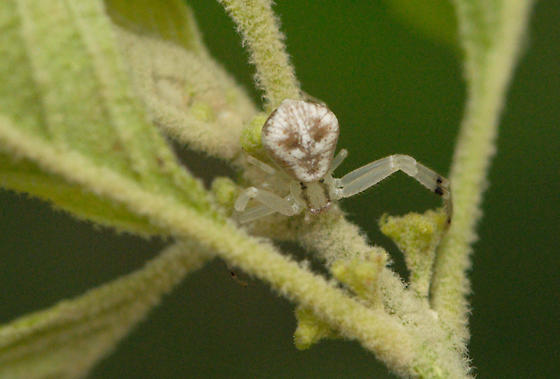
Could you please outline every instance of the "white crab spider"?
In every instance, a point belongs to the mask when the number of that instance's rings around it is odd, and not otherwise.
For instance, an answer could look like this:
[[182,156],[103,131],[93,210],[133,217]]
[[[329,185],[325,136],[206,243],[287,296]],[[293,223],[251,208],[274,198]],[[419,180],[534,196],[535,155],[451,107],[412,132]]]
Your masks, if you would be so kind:
[[[289,194],[283,197],[266,190],[250,187],[243,191],[234,204],[238,220],[243,223],[252,221],[276,212],[288,216],[296,215],[306,209],[312,214],[317,214],[329,208],[333,201],[352,196],[369,188],[399,170],[412,177],[431,191],[442,197],[448,216],[448,222],[451,222],[452,208],[449,181],[408,155],[393,155],[374,161],[351,172],[339,179],[333,178],[332,173],[348,155],[344,148],[333,158],[339,133],[338,119],[325,105],[306,101],[286,99],[269,117],[262,128],[262,144],[276,168],[268,165],[249,155],[248,161],[272,176],[279,172],[285,179]],[[248,202],[253,199],[261,204],[246,210]]]

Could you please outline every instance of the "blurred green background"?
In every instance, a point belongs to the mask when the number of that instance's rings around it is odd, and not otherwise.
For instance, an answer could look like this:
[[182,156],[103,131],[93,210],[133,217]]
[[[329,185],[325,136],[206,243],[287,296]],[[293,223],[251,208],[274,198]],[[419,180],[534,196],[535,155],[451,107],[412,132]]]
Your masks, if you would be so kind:
[[[493,163],[473,260],[472,332],[471,355],[479,378],[556,378],[560,351],[559,318],[560,166],[558,162],[560,147],[560,2],[548,0],[536,2],[522,57],[508,97],[498,141],[498,153]],[[339,147],[347,148],[351,155],[338,171],[339,175],[375,159],[397,152],[411,155],[442,173],[447,173],[463,109],[465,89],[461,76],[460,58],[445,1],[434,2],[432,12],[411,11],[403,0],[390,3],[377,1],[318,2],[279,1],[276,8],[299,79],[305,91],[326,102],[338,117],[342,127]],[[92,374],[92,378],[218,378],[249,377],[286,378],[394,377],[354,341],[325,341],[305,352],[296,351],[291,341],[294,328],[293,305],[272,293],[265,285],[239,274],[250,285],[244,288],[231,279],[225,263],[216,261],[187,278]],[[113,233],[76,220],[38,201],[0,190],[0,323],[72,296],[138,268],[164,245],[164,241],[148,241]],[[376,221],[384,211],[399,215],[410,210],[422,211],[439,204],[433,195],[402,174],[362,194],[342,202],[351,219],[358,223],[374,242],[390,249],[397,269],[404,273],[401,259],[389,240],[378,233]],[[257,101],[260,95],[252,85],[253,70],[229,19],[216,1],[190,1],[210,50]],[[217,164],[187,153],[186,163],[201,175]]]

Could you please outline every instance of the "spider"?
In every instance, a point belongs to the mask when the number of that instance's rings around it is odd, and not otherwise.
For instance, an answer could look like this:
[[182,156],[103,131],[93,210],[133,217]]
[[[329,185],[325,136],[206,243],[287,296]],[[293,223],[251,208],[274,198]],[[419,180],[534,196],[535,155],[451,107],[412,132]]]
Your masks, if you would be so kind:
[[[234,207],[237,212],[237,218],[240,223],[247,223],[277,212],[286,216],[296,215],[307,209],[310,214],[318,214],[328,209],[334,201],[352,196],[368,189],[399,170],[412,177],[431,191],[442,197],[448,218],[451,223],[452,206],[449,181],[431,169],[419,163],[412,156],[398,154],[387,156],[354,170],[340,178],[335,178],[331,175],[347,156],[347,151],[343,149],[334,157],[339,131],[338,119],[325,105],[308,101],[287,99],[268,117],[262,129],[261,140],[266,153],[276,167],[271,166],[249,155],[248,161],[268,174],[280,179],[288,193],[284,198],[270,191],[253,187],[246,188],[236,200]],[[248,202],[252,199],[261,204],[247,209]]]

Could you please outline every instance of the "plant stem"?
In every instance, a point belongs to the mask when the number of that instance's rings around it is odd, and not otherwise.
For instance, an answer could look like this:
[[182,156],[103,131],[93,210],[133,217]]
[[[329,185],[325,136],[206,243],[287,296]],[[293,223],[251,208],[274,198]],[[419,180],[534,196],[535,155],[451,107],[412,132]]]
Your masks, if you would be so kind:
[[266,103],[266,110],[270,112],[274,109],[285,99],[301,99],[300,87],[289,59],[284,42],[284,36],[279,29],[279,23],[271,8],[271,0],[219,0],[236,23],[243,38],[243,43],[246,44],[251,55],[251,61],[256,67],[257,72],[256,77],[257,83],[264,92]]
[[495,145],[499,118],[505,99],[506,92],[520,48],[522,36],[527,23],[531,2],[524,0],[517,1],[504,1],[497,11],[495,24],[497,29],[486,31],[491,37],[485,54],[481,54],[481,48],[476,46],[476,26],[469,18],[470,5],[462,1],[457,1],[458,17],[466,54],[465,73],[468,86],[468,101],[454,157],[450,178],[453,187],[454,209],[454,216],[452,224],[439,249],[432,286],[432,306],[438,313],[441,320],[449,326],[453,335],[457,337],[456,345],[466,350],[465,345],[469,338],[468,323],[469,307],[467,297],[470,292],[470,284],[466,274],[471,265],[470,256],[476,237],[475,228],[482,214],[481,207],[482,195],[487,185],[487,179],[490,163],[496,149]]
[[[435,366],[442,372],[457,372],[450,367],[457,367],[456,363],[435,355],[432,360],[418,359],[418,355],[427,354],[420,342],[396,319],[380,309],[370,309],[351,297],[345,292],[328,283],[325,279],[312,273],[276,250],[272,245],[248,235],[227,221],[218,220],[179,203],[171,197],[147,191],[134,182],[117,174],[106,168],[96,166],[76,153],[50,146],[42,140],[17,130],[7,118],[0,118],[0,144],[13,154],[35,161],[43,168],[91,190],[100,196],[110,198],[125,205],[138,214],[148,216],[154,223],[180,238],[193,239],[212,250],[231,264],[267,282],[281,294],[312,310],[316,315],[330,324],[343,336],[357,340],[366,348],[371,351],[392,370],[404,376],[414,375],[415,371],[428,372]],[[430,362],[419,369],[417,362]]]

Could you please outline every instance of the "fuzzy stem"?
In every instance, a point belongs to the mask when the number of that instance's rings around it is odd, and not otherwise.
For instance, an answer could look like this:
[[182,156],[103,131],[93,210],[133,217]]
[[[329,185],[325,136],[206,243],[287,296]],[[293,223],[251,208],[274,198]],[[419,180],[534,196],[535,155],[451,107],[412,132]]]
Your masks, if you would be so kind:
[[[420,297],[413,291],[408,290],[399,276],[388,267],[384,267],[379,274],[377,285],[381,293],[381,300],[385,311],[397,318],[401,324],[406,325],[408,330],[417,346],[423,346],[415,352],[415,364],[412,376],[429,377],[452,377],[456,378],[469,377],[469,362],[463,359],[453,347],[448,335],[448,330],[437,319],[425,300]],[[385,250],[380,247],[370,245],[357,226],[347,220],[338,207],[334,207],[329,212],[317,217],[314,222],[296,228],[297,240],[301,242],[306,249],[312,251],[325,261],[328,266],[340,259],[351,258],[363,258],[370,255],[377,256],[383,256],[387,254]]]
[[229,223],[211,218],[179,203],[170,197],[146,191],[136,183],[105,168],[96,166],[78,154],[50,146],[37,138],[17,130],[8,119],[0,117],[0,144],[13,154],[35,161],[44,169],[62,176],[93,191],[100,196],[110,198],[125,205],[138,214],[147,216],[157,225],[182,238],[195,239],[235,266],[269,283],[272,287],[285,296],[312,310],[319,317],[332,325],[345,337],[356,339],[394,371],[404,376],[414,375],[417,371],[426,372],[435,367],[444,372],[456,372],[448,367],[456,363],[436,356],[431,360],[418,359],[418,355],[426,354],[424,346],[420,345],[418,339],[412,336],[400,322],[380,309],[370,309],[347,295],[344,291],[334,287],[321,277],[313,274],[276,250],[272,245],[250,236]]
[[452,185],[455,211],[453,222],[439,250],[432,287],[432,304],[442,321],[446,323],[457,338],[456,344],[464,349],[469,338],[468,323],[469,304],[466,297],[470,292],[470,284],[466,274],[470,266],[471,245],[476,239],[475,228],[482,214],[481,208],[482,194],[486,187],[489,168],[494,152],[499,118],[505,99],[506,92],[520,48],[522,36],[527,23],[530,7],[530,1],[504,1],[497,12],[497,28],[491,32],[492,38],[486,54],[481,55],[467,35],[476,33],[466,14],[469,10],[465,2],[457,1],[458,16],[466,54],[465,73],[468,85],[468,100],[450,175]]
[[225,8],[237,25],[243,39],[243,43],[247,45],[251,56],[251,61],[256,67],[256,82],[263,91],[266,101],[266,111],[272,111],[285,99],[301,99],[300,87],[289,59],[284,42],[284,36],[279,29],[279,22],[271,8],[271,0],[218,0]]

